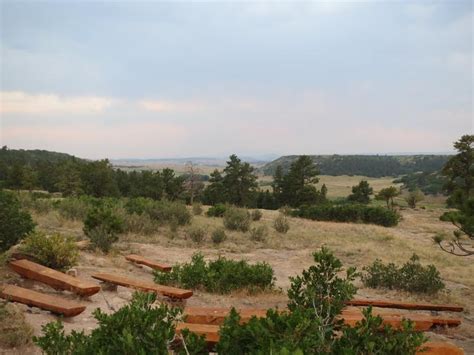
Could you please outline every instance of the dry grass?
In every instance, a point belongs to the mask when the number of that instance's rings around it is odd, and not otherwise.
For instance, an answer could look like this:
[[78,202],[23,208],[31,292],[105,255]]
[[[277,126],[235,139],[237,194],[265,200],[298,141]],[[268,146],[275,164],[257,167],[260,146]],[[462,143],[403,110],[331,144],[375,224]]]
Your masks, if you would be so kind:
[[0,348],[11,348],[24,346],[30,344],[32,340],[33,330],[31,326],[26,321],[23,312],[21,311],[13,304],[2,302],[0,304]]

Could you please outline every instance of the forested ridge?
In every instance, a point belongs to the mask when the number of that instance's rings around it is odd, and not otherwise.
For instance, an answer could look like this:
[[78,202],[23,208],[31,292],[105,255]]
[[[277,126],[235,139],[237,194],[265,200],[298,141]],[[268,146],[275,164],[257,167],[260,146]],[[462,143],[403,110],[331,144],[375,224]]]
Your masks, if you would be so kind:
[[[451,156],[448,155],[309,155],[318,168],[321,175],[330,175],[334,176],[343,175],[357,175],[371,177],[398,176],[417,172],[432,173],[441,170]],[[283,156],[263,166],[260,170],[264,175],[274,175],[277,166],[281,166],[284,173],[288,171],[292,163],[297,160],[299,156],[295,155]]]

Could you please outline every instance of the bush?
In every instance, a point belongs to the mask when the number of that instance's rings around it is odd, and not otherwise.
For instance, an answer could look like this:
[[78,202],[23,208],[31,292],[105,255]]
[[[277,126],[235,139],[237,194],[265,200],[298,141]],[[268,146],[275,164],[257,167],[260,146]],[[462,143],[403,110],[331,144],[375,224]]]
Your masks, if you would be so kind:
[[195,226],[191,226],[187,231],[187,235],[192,241],[196,243],[200,243],[205,239],[206,235],[206,231],[203,227]]
[[135,198],[131,198],[127,200],[124,206],[126,210],[129,214],[134,214],[141,215],[148,212],[149,211],[153,208],[154,200],[147,198],[142,197],[139,197]]
[[279,214],[279,216],[275,219],[274,223],[274,227],[277,232],[285,234],[286,233],[287,233],[290,227],[288,220],[285,215],[281,214]]
[[127,214],[126,213],[121,217],[124,222],[124,231],[127,232],[148,235],[152,234],[158,231],[159,225],[154,221],[146,214],[135,214],[137,213]]
[[229,260],[223,257],[217,259],[206,263],[202,254],[198,253],[193,255],[190,263],[179,264],[174,266],[171,272],[154,271],[156,283],[194,289],[201,289],[213,293],[225,294],[235,290],[246,289],[250,291],[260,291],[274,288],[274,274],[272,268],[265,262],[252,265],[243,260],[239,261]]
[[212,217],[223,217],[225,212],[226,212],[227,206],[223,204],[217,204],[211,207],[210,207],[206,213],[207,216]]
[[212,233],[211,238],[213,243],[215,244],[219,244],[226,240],[227,238],[227,236],[224,229],[222,228],[216,228]]
[[391,210],[380,207],[375,207],[356,204],[334,205],[327,204],[325,205],[311,206],[301,207],[300,209],[293,212],[294,216],[315,220],[322,221],[349,222],[359,223],[376,224],[388,227],[394,226],[398,224],[400,216],[396,211]]
[[110,250],[113,244],[119,240],[119,238],[117,234],[109,230],[106,226],[100,225],[88,231],[87,237],[88,236],[91,243],[91,246],[100,249],[102,252],[107,254]]
[[29,233],[33,230],[35,225],[32,220],[30,214],[20,208],[20,204],[18,200],[14,195],[14,194],[0,189],[0,253],[6,251],[12,246],[16,244]]
[[83,220],[86,218],[87,214],[91,208],[93,202],[91,198],[85,196],[79,198],[71,197],[65,198],[55,202],[55,206],[58,210],[60,215],[65,218],[73,220]]
[[266,316],[262,318],[254,317],[242,325],[239,314],[233,309],[220,328],[220,339],[216,351],[220,354],[238,355],[243,354],[391,354],[414,354],[426,339],[422,333],[415,332],[410,322],[404,322],[401,330],[394,329],[389,326],[382,327],[382,318],[372,316],[371,309],[364,311],[364,319],[353,327],[345,326],[339,317],[347,301],[355,295],[356,289],[352,283],[357,275],[354,268],[349,268],[344,278],[340,276],[343,264],[330,252],[325,248],[320,252],[313,254],[316,263],[300,275],[292,279],[288,295],[289,300],[287,312],[269,309]]
[[259,226],[250,229],[250,239],[254,241],[258,241],[261,242],[265,240],[268,233],[266,226]]
[[436,267],[432,265],[424,266],[420,264],[418,256],[414,254],[407,263],[398,268],[394,263],[384,264],[378,259],[371,265],[364,268],[365,273],[361,277],[365,286],[372,288],[383,288],[403,290],[408,292],[433,294],[444,288],[445,286]]
[[263,215],[261,211],[257,209],[255,210],[253,210],[251,214],[251,217],[253,221],[259,221],[262,217]]
[[[163,303],[153,306],[157,296],[153,293],[136,293],[130,304],[123,307],[114,313],[109,315],[97,308],[93,313],[94,317],[98,322],[98,326],[88,336],[83,332],[73,331],[67,336],[64,331],[64,327],[60,321],[48,323],[42,327],[43,336],[33,338],[34,342],[47,354],[150,354],[167,355],[170,351],[169,347],[175,337],[175,325],[179,318],[181,312],[179,308],[172,308]],[[203,354],[205,343],[202,338],[184,333],[184,340],[192,354]]]
[[103,206],[104,207],[95,208],[89,211],[84,221],[84,226],[83,231],[88,237],[91,231],[99,227],[103,229],[106,233],[113,234],[123,233],[125,227],[123,219],[114,212],[111,208]]
[[33,335],[33,328],[26,322],[24,314],[13,304],[0,301],[0,348],[12,348],[26,345],[30,343]]
[[246,233],[249,229],[251,220],[250,219],[250,215],[246,209],[234,207],[229,207],[231,208],[227,208],[224,214],[224,225],[227,229],[232,230],[239,230]]
[[182,226],[190,223],[192,217],[190,213],[185,204],[179,202],[175,202],[164,200],[159,201],[154,201],[152,208],[147,211],[150,217],[162,223],[171,223],[174,219],[178,224]]
[[72,267],[77,263],[79,255],[77,246],[76,246],[74,238],[65,236],[58,233],[51,235],[47,235],[40,232],[33,232],[25,238],[21,246],[21,251],[27,254],[34,256],[42,265],[59,270],[64,271]]
[[193,214],[196,215],[201,215],[203,211],[202,206],[200,203],[194,203],[192,207],[193,211]]

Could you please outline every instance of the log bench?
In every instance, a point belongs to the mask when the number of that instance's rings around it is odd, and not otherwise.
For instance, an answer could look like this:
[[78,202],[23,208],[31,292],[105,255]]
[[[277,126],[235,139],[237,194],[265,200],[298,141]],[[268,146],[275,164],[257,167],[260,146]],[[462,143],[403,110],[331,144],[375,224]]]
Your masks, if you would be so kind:
[[390,308],[412,310],[419,310],[440,311],[463,312],[463,307],[456,305],[437,304],[419,303],[410,303],[394,301],[379,300],[363,299],[352,299],[354,300],[347,301],[345,305],[352,306],[362,306],[366,307],[369,306],[383,308]]
[[135,289],[148,292],[154,292],[170,298],[179,299],[187,299],[193,295],[193,291],[167,286],[157,284],[139,280],[130,278],[123,276],[111,274],[103,273],[92,274],[92,277],[101,281],[121,286]]
[[100,290],[100,286],[92,282],[84,281],[74,277],[58,271],[33,262],[25,259],[10,261],[9,265],[13,270],[23,277],[44,283],[56,289],[63,290],[67,290],[82,296],[90,296],[96,293]]
[[129,261],[134,262],[134,263],[144,265],[156,270],[161,270],[159,271],[167,272],[171,271],[172,267],[169,265],[164,264],[153,261],[145,258],[139,255],[134,254],[131,254],[124,257]]
[[87,307],[75,302],[51,295],[40,293],[35,291],[12,285],[4,285],[0,287],[0,297],[1,297],[9,301],[17,302],[25,304],[29,306],[34,306],[67,317],[73,317],[83,312]]

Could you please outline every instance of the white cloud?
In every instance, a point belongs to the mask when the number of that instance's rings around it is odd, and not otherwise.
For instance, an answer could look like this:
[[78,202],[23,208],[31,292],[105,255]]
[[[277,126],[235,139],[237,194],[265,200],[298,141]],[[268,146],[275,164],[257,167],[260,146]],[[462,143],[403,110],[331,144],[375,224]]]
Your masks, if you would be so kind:
[[20,91],[2,91],[0,94],[0,113],[39,114],[47,113],[48,114],[61,114],[68,113],[72,114],[79,113],[84,114],[91,113],[93,114],[102,112],[108,108],[114,103],[113,99],[95,96],[80,96],[68,97],[51,94],[31,94]]

